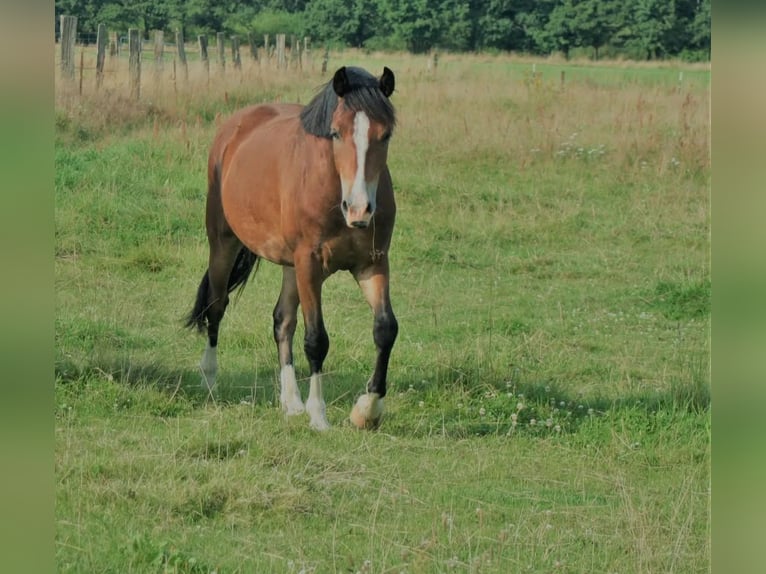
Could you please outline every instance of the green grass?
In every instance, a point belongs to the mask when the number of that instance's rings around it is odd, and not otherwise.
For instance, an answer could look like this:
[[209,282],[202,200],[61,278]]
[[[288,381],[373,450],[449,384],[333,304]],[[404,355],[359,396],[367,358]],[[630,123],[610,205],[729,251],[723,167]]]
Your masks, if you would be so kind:
[[[59,572],[409,572],[707,572],[709,568],[709,352],[710,298],[706,79],[678,90],[676,69],[567,68],[567,90],[560,92],[556,74],[536,82],[504,75],[517,64],[484,56],[464,62],[443,57],[437,77],[426,75],[411,56],[384,62],[396,71],[399,126],[389,154],[400,209],[391,253],[392,301],[401,326],[391,363],[386,417],[379,433],[355,432],[346,418],[370,373],[374,351],[370,311],[350,276],[340,274],[326,282],[323,298],[331,343],[325,388],[331,432],[311,433],[306,418],[286,421],[277,407],[278,366],[271,331],[271,312],[282,276],[276,266],[264,263],[241,297],[229,308],[221,333],[219,389],[212,398],[200,390],[197,365],[205,340],[181,329],[181,318],[190,309],[207,257],[203,215],[206,155],[217,115],[242,103],[298,94],[304,102],[321,79],[297,75],[250,89],[240,83],[198,96],[119,106],[96,98],[58,106],[56,120],[56,540]],[[347,62],[379,67],[383,56],[352,53]],[[299,379],[308,375],[298,326],[296,353]]]

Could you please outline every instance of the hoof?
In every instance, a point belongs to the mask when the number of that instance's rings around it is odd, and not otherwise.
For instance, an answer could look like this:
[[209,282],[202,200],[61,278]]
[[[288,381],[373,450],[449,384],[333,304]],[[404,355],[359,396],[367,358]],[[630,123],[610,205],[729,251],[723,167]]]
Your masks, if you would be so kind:
[[281,406],[284,413],[289,417],[299,415],[305,412],[305,408],[300,398],[294,396],[289,398],[281,397]]
[[310,417],[310,428],[317,431],[324,431],[328,430],[332,427],[327,420],[326,415],[326,406],[323,400],[309,399],[306,404],[306,409]]
[[309,425],[311,429],[317,431],[321,432],[329,430],[331,426],[328,421],[324,418],[314,419],[312,418]]
[[350,413],[350,419],[353,425],[358,429],[371,430],[377,429],[380,424],[384,408],[383,399],[379,397],[377,393],[370,393],[360,396]]
[[211,392],[216,388],[217,379],[215,371],[210,373],[205,371],[204,367],[201,364],[200,368],[202,375],[200,381],[200,386],[203,391]]
[[294,367],[291,365],[284,365],[280,373],[280,381],[281,385],[280,398],[280,402],[283,412],[288,416],[294,416],[299,415],[306,411],[301,398],[300,391],[296,381]]

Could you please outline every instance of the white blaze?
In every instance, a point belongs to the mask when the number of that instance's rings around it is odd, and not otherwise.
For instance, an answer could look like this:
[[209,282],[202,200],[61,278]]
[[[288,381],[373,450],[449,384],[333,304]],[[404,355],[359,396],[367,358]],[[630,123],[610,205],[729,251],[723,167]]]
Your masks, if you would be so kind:
[[350,206],[360,209],[366,208],[369,202],[374,209],[375,203],[375,195],[377,182],[366,182],[365,178],[366,164],[366,157],[369,146],[369,138],[370,120],[364,112],[360,111],[355,114],[354,121],[354,126],[353,139],[356,150],[357,168],[350,195],[348,201]]

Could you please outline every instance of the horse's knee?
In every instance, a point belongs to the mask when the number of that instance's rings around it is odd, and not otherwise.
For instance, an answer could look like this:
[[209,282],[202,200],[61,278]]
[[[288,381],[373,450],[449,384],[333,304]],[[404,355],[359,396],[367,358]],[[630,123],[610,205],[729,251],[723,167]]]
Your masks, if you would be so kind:
[[329,348],[329,338],[324,326],[321,322],[316,326],[307,326],[304,341],[304,350],[310,365],[312,373],[320,372],[325,358],[326,358]]
[[386,350],[392,347],[396,339],[398,332],[398,321],[392,312],[384,312],[377,315],[374,320],[373,333],[374,342],[379,349]]

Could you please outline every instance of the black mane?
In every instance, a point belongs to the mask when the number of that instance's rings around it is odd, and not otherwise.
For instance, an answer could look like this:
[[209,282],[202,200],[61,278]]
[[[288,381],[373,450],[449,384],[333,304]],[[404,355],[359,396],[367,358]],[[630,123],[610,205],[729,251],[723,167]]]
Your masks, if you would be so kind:
[[[394,107],[381,89],[380,80],[362,68],[354,67],[345,67],[346,73],[349,83],[349,90],[344,94],[343,99],[345,108],[353,112],[364,111],[371,120],[383,123],[393,128],[396,122]],[[305,106],[300,115],[302,125],[305,131],[319,137],[330,138],[332,115],[338,104],[338,96],[335,91],[332,80],[323,86],[314,98]]]

